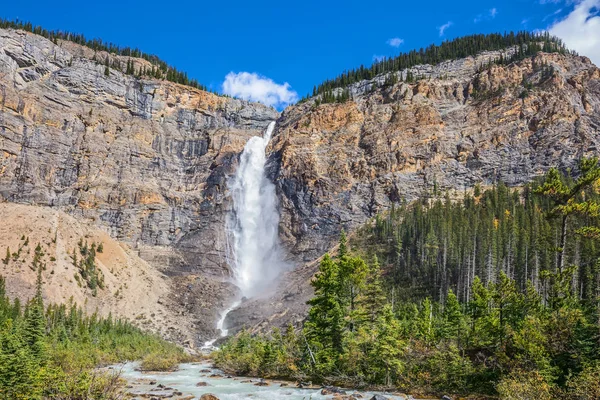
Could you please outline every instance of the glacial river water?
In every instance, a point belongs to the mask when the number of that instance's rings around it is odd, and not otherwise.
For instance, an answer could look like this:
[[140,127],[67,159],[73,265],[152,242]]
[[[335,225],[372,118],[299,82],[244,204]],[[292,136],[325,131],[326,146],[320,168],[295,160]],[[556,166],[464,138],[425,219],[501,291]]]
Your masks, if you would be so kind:
[[[220,371],[211,367],[209,363],[200,363],[182,364],[176,372],[162,373],[154,372],[144,373],[137,370],[138,363],[129,363],[113,367],[117,370],[121,369],[121,376],[126,379],[131,387],[129,389],[130,393],[141,398],[143,394],[161,394],[159,384],[182,393],[179,398],[192,395],[196,399],[206,393],[212,393],[222,400],[257,399],[271,400],[280,399],[298,400],[307,399],[331,399],[333,395],[320,395],[321,389],[300,389],[295,387],[293,383],[288,383],[289,386],[281,386],[282,382],[269,382],[269,386],[254,386],[258,379],[252,379],[252,382],[247,382],[251,378],[228,378]],[[368,400],[376,393],[370,392],[347,390],[348,395],[357,392],[362,395],[364,399]],[[401,395],[392,395],[385,393],[378,393],[384,395],[388,398],[396,400],[407,398]],[[205,382],[208,386],[198,387],[198,382]],[[210,377],[215,374],[223,375],[223,377]]]

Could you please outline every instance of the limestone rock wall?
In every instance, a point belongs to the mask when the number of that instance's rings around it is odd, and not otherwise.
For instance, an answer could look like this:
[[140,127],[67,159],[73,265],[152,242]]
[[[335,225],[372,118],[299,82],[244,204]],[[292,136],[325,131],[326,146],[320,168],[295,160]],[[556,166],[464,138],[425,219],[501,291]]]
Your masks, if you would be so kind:
[[[111,237],[130,246],[155,267],[168,275],[180,277],[184,288],[194,293],[178,304],[183,313],[194,313],[210,329],[218,310],[231,294],[223,292],[221,281],[229,275],[226,260],[225,215],[230,206],[227,200],[227,178],[235,169],[240,151],[251,136],[261,134],[270,121],[277,119],[279,112],[262,105],[224,97],[165,81],[138,79],[111,68],[107,77],[103,61],[107,57],[118,58],[124,66],[129,59],[91,50],[69,42],[54,43],[42,37],[21,31],[0,30],[0,200],[56,208],[106,231]],[[204,285],[189,284],[184,278],[191,275],[202,277]],[[143,64],[145,60],[135,60],[136,65]]]

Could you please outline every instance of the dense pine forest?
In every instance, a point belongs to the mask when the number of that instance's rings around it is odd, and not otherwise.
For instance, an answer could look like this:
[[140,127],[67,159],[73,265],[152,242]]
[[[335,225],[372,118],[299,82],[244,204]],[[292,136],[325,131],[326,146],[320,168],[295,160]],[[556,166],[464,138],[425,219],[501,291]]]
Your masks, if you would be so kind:
[[194,79],[189,79],[185,71],[180,71],[155,55],[146,53],[137,48],[122,47],[112,43],[108,43],[98,38],[92,39],[88,39],[82,34],[75,33],[59,30],[48,30],[40,26],[35,26],[31,23],[17,20],[13,21],[0,18],[0,28],[5,29],[17,29],[33,33],[44,37],[51,40],[56,44],[61,40],[69,41],[89,48],[97,52],[102,51],[117,55],[135,58],[141,58],[152,64],[151,68],[135,69],[133,63],[130,59],[125,65],[116,60],[110,61],[108,57],[101,59],[97,58],[96,61],[105,65],[105,75],[109,75],[111,68],[118,70],[128,75],[161,79],[208,91],[209,89]]
[[119,394],[122,386],[118,373],[108,374],[93,370],[97,366],[129,360],[143,360],[141,367],[151,369],[166,369],[188,359],[182,349],[153,335],[147,334],[125,321],[99,317],[95,314],[87,315],[73,303],[45,307],[42,296],[41,266],[38,271],[36,296],[23,306],[18,299],[11,301],[6,295],[5,280],[0,276],[0,399],[103,399],[122,398]]
[[342,385],[389,387],[416,393],[497,396],[508,399],[600,399],[600,166],[596,158],[581,161],[579,170],[562,174],[553,168],[542,180],[517,191],[500,184],[484,191],[479,187],[459,200],[452,201],[448,195],[436,193],[415,203],[400,205],[378,218],[347,242],[343,234],[336,257],[325,255],[312,282],[315,293],[304,326],[299,330],[290,327],[283,333],[277,330],[267,335],[254,336],[242,331],[216,353],[216,364],[227,371],[260,376],[290,377]]
[[[545,32],[540,34],[523,31],[515,33],[470,35],[443,42],[439,45],[432,44],[426,48],[411,51],[373,63],[369,68],[362,65],[358,68],[347,71],[332,79],[327,80],[313,88],[312,97],[317,96],[319,102],[325,103],[345,101],[349,97],[346,90],[336,96],[332,89],[345,88],[353,83],[371,79],[380,74],[402,71],[415,66],[426,64],[435,65],[447,60],[455,60],[476,55],[485,51],[503,50],[512,47],[516,48],[515,52],[508,57],[502,57],[495,61],[498,64],[508,64],[536,54],[540,51],[549,52],[570,53],[561,40]],[[405,81],[410,82],[420,79],[409,71],[399,77]],[[303,100],[307,99],[312,96],[307,95]],[[386,81],[386,84],[395,83]],[[389,79],[399,79],[395,77]]]

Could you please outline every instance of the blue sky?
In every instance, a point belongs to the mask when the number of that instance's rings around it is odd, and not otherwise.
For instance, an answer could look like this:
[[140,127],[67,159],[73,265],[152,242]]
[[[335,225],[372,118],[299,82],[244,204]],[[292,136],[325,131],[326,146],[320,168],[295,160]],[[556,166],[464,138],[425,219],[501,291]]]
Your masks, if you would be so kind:
[[90,2],[65,0],[60,2],[38,1],[5,1],[0,10],[2,18],[27,20],[50,29],[64,29],[124,45],[139,47],[144,51],[156,54],[211,88],[281,107],[312,90],[314,85],[343,71],[363,64],[368,65],[377,57],[387,56],[467,34],[527,29],[557,31],[570,46],[600,63],[600,0],[475,0],[459,2],[434,0],[428,1],[312,1],[166,1],[116,1]]

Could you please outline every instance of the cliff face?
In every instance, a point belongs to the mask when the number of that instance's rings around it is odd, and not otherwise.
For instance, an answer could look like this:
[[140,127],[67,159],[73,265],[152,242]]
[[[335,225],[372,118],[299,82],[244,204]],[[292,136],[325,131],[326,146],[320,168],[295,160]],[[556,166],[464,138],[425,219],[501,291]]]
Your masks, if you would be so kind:
[[[0,274],[5,278],[7,295],[25,300],[34,297],[37,273],[33,263],[38,263],[43,267],[44,297],[48,303],[68,304],[71,300],[91,314],[97,312],[104,316],[112,315],[126,318],[145,329],[158,333],[175,342],[193,344],[195,319],[180,315],[176,308],[177,300],[173,295],[174,283],[137,256],[137,252],[125,244],[117,242],[104,231],[79,221],[75,218],[53,208],[0,202],[0,232],[2,255]],[[91,279],[87,279],[81,274],[82,262],[88,258],[81,253],[84,248],[92,248],[100,248],[94,259],[94,273],[98,278],[95,290],[89,286]],[[10,257],[5,256],[6,248],[10,249]],[[93,274],[88,268],[88,278]]]
[[337,237],[341,226],[351,230],[394,202],[413,199],[429,190],[464,190],[478,183],[489,184],[500,180],[510,185],[520,185],[543,173],[551,166],[571,167],[580,156],[597,154],[600,147],[600,72],[587,58],[545,53],[508,66],[495,66],[478,74],[476,70],[493,52],[476,59],[468,59],[412,73],[426,78],[414,83],[400,83],[371,90],[372,81],[353,86],[354,100],[343,104],[325,104],[317,107],[311,101],[287,109],[278,122],[278,131],[272,144],[271,173],[280,191],[284,218],[281,225],[285,235],[294,245],[293,251],[309,261],[330,247],[332,237]]
[[[126,64],[129,58],[110,55],[67,42],[54,43],[36,35],[10,30],[0,30],[0,198],[5,202],[33,204],[67,213],[81,224],[103,230],[165,276],[166,283],[161,303],[182,321],[182,328],[198,342],[214,335],[214,323],[219,311],[228,305],[235,290],[227,278],[225,219],[231,207],[226,182],[236,168],[238,156],[249,137],[261,134],[271,120],[277,119],[276,131],[269,147],[268,174],[276,184],[281,212],[280,235],[295,269],[285,275],[274,296],[245,302],[229,321],[238,328],[245,324],[260,327],[302,319],[310,292],[309,280],[316,270],[316,259],[335,244],[342,226],[350,232],[396,201],[411,200],[430,190],[461,192],[477,183],[489,184],[499,180],[518,186],[545,172],[550,166],[571,167],[579,157],[600,154],[600,71],[584,57],[544,53],[507,66],[480,67],[501,53],[487,52],[477,57],[411,69],[412,76],[424,78],[411,84],[382,77],[352,85],[352,102],[316,105],[313,100],[287,108],[282,115],[265,106],[219,96],[169,82],[134,78],[111,68],[105,76],[104,58]],[[133,59],[136,68],[150,65],[145,60]],[[8,244],[0,240],[0,251]]]
[[[53,207],[105,230],[115,239],[128,244],[155,267],[181,281],[182,291],[195,293],[178,305],[183,313],[193,313],[209,327],[226,296],[223,278],[228,276],[225,254],[225,215],[229,205],[225,197],[227,176],[235,170],[238,155],[249,137],[260,134],[280,114],[266,106],[218,96],[202,91],[164,81],[137,79],[111,68],[105,76],[104,59],[109,56],[112,64],[118,59],[124,66],[129,59],[91,50],[69,42],[54,43],[42,37],[20,31],[0,30],[0,200]],[[142,66],[146,61],[135,59],[135,65]],[[190,276],[199,277],[188,282]]]
[[266,324],[265,314],[273,316],[268,323],[275,324],[301,319],[305,311],[305,302],[312,293],[308,283],[317,266],[310,262],[330,249],[336,243],[342,226],[350,232],[395,202],[414,199],[433,190],[461,192],[479,183],[486,185],[501,181],[514,186],[523,185],[553,166],[565,169],[573,166],[581,156],[600,155],[600,71],[587,58],[556,54],[543,54],[506,66],[495,65],[478,73],[491,58],[499,57],[499,53],[485,53],[475,59],[471,58],[445,63],[436,67],[424,66],[413,68],[412,75],[425,78],[413,83],[400,82],[384,87],[385,77],[378,77],[379,87],[373,88],[374,81],[365,81],[350,87],[355,100],[341,104],[324,104],[317,106],[311,101],[288,108],[279,120],[271,148],[270,173],[278,188],[282,212],[281,232],[295,258],[309,263],[287,275],[278,294],[270,299],[250,302],[233,315],[236,326]]

